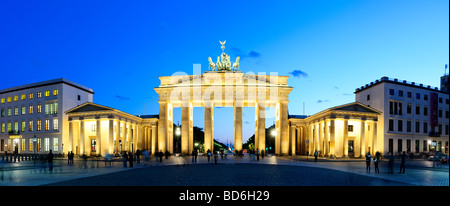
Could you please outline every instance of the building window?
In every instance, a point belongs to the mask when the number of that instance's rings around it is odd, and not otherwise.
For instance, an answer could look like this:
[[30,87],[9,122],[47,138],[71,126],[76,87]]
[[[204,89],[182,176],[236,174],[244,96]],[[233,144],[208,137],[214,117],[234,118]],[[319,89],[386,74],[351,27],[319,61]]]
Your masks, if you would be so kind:
[[416,115],[420,115],[420,107],[418,104],[416,107]]
[[424,94],[424,100],[428,101],[426,100],[428,100],[428,95],[426,94]]
[[29,131],[33,131],[33,122],[34,121],[30,120],[28,125],[29,127]]
[[424,134],[428,133],[428,126],[427,122],[424,122],[423,125],[423,133],[426,133]]
[[53,152],[58,152],[58,138],[53,138]]
[[412,124],[411,120],[407,120],[407,131],[408,133],[412,132]]
[[11,97],[7,97],[7,101],[8,103],[11,102]]
[[16,108],[15,106],[14,111],[14,115],[17,116],[19,112],[17,111],[19,111],[17,106]]
[[428,146],[427,140],[423,140],[423,151],[426,152],[427,150],[427,144]]
[[403,151],[402,144],[402,139],[398,139],[398,143],[397,147],[398,145],[397,152],[399,153]]
[[44,151],[47,152],[49,151],[50,145],[49,138],[45,138],[44,141]]
[[408,98],[412,98],[412,92],[407,92],[407,96]]
[[33,114],[33,105],[30,105],[29,108],[29,114]]
[[406,146],[406,152],[409,153],[411,152],[411,140],[409,139],[407,139]]
[[353,132],[353,125],[348,125],[348,132]]
[[53,90],[53,95],[56,96],[57,96],[59,92],[58,89],[54,89],[56,90]]
[[1,117],[5,117],[5,109],[1,109],[1,116],[0,114]]
[[415,127],[415,131],[416,133],[420,133],[420,122],[417,121]]
[[440,108],[438,111],[438,117],[441,118],[442,118],[442,110]]
[[18,95],[15,95],[14,97],[14,101],[18,101]]
[[426,116],[428,116],[428,108],[426,107],[424,107],[423,111],[423,115]]
[[11,116],[12,110],[13,109],[9,108],[8,109],[7,115],[10,116]]
[[23,116],[26,112],[26,108],[27,107],[23,106],[21,108],[21,113]]
[[5,131],[5,123],[1,123],[1,133],[4,133]]
[[26,124],[25,120],[24,122],[23,120],[21,123],[21,131],[24,132],[25,132]]
[[37,104],[37,112],[38,114],[41,113],[41,104]]
[[37,98],[41,98],[41,92],[37,92]]
[[56,118],[54,119],[53,120],[53,130],[58,130],[58,119]]
[[416,93],[416,99],[420,99],[420,93]]
[[26,99],[26,95],[24,94],[21,95],[21,100],[25,100]]
[[398,131],[401,132],[403,131],[403,121],[402,120],[398,120]]
[[33,99],[33,93],[29,93],[29,99]]
[[419,146],[420,143],[420,140],[415,140],[415,153],[419,153],[420,144]]
[[389,119],[389,131],[393,131],[394,129],[394,119]]
[[78,101],[81,101],[81,96],[79,94],[77,97]]
[[45,97],[48,97],[50,95],[50,91],[45,91]]
[[407,104],[407,114],[411,114],[412,110],[412,105],[411,104]]
[[388,152],[393,154],[393,139],[389,139],[389,141]]
[[31,138],[29,138],[29,150],[27,151],[32,152],[33,150],[33,139]]
[[403,97],[403,90],[399,90],[398,93],[399,96],[402,97]]
[[438,103],[443,103],[443,100],[440,96],[438,100],[440,102]]
[[37,131],[41,131],[41,120],[37,120]]
[[49,131],[49,119],[45,119],[45,131]]
[[445,125],[445,135],[449,135],[449,125]]
[[5,103],[5,98],[1,98],[1,103]]

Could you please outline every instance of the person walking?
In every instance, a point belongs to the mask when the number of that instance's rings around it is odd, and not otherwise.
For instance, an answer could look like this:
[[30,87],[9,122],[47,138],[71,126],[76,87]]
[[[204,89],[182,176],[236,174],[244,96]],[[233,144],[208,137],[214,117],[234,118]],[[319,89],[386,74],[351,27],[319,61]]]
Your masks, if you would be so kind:
[[257,147],[256,152],[257,161],[259,161],[259,149]]
[[196,148],[194,151],[194,162],[197,163],[198,152]]
[[370,173],[370,167],[371,157],[370,152],[367,152],[366,155],[366,171]]
[[211,152],[209,148],[207,151],[207,155],[208,163],[210,162]]
[[377,155],[375,155],[373,160],[375,168],[375,173],[379,173],[379,169],[378,164],[379,159]]
[[317,162],[318,152],[316,149],[314,154],[315,160],[315,162]]
[[405,165],[406,157],[406,153],[404,150],[401,156],[400,172],[398,173],[403,173],[404,175],[405,171]]
[[127,162],[128,156],[126,151],[124,151],[123,154],[123,167],[126,168],[127,166]]
[[47,158],[48,162],[49,170],[49,172],[52,172],[53,168],[53,160],[54,156],[52,152],[52,150],[50,150]]
[[134,162],[133,154],[130,150],[128,157],[129,163],[129,167],[132,168],[133,168],[133,162],[134,164],[133,160]]

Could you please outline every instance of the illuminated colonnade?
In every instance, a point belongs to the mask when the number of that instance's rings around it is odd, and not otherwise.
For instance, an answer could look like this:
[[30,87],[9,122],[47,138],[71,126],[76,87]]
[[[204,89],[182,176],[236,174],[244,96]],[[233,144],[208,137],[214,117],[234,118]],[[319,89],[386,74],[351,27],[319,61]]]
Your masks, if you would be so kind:
[[361,104],[357,102],[351,103],[331,108],[310,116],[298,116],[292,115],[289,119],[290,125],[291,137],[289,142],[290,154],[313,155],[315,151],[319,151],[319,156],[334,157],[364,157],[366,153],[370,151],[372,155],[377,151],[383,154],[383,142],[382,138],[378,138],[377,129],[377,119],[380,112],[374,109]]

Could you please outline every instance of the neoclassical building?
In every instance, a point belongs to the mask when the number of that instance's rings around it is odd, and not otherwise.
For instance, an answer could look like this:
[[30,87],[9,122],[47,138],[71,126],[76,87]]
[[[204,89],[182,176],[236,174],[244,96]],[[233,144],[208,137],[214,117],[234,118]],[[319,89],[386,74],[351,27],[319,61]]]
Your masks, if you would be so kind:
[[[377,136],[377,119],[381,112],[356,102],[331,108],[307,117],[288,114],[289,95],[293,88],[287,84],[288,76],[279,76],[276,72],[269,75],[262,73],[255,74],[239,72],[239,57],[231,65],[230,56],[222,52],[215,63],[209,58],[209,70],[199,75],[176,75],[159,77],[161,84],[154,90],[159,96],[159,115],[136,116],[115,109],[90,102],[80,105],[65,112],[69,121],[69,135],[66,143],[65,152],[72,151],[77,154],[96,155],[103,155],[109,153],[119,153],[123,151],[150,150],[152,154],[159,151],[174,153],[173,114],[173,109],[177,107],[182,108],[181,137],[181,154],[190,154],[194,148],[193,135],[193,107],[204,107],[204,149],[214,151],[214,107],[234,107],[234,150],[242,151],[243,107],[255,107],[255,148],[262,150],[266,149],[265,122],[265,111],[267,106],[275,109],[275,153],[280,155],[303,154],[313,154],[317,149],[321,156],[329,156],[340,157],[353,156],[358,157],[371,150],[381,151],[383,147],[378,145],[383,144]],[[225,42],[221,42],[223,51]]]

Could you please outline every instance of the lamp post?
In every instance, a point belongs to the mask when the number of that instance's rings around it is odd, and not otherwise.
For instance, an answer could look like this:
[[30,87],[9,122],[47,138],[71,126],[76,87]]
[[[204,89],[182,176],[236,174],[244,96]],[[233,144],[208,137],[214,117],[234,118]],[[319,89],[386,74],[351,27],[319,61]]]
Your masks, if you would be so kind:
[[428,144],[434,147],[433,152],[433,169],[435,166],[436,152],[436,141],[434,141],[428,140]]

